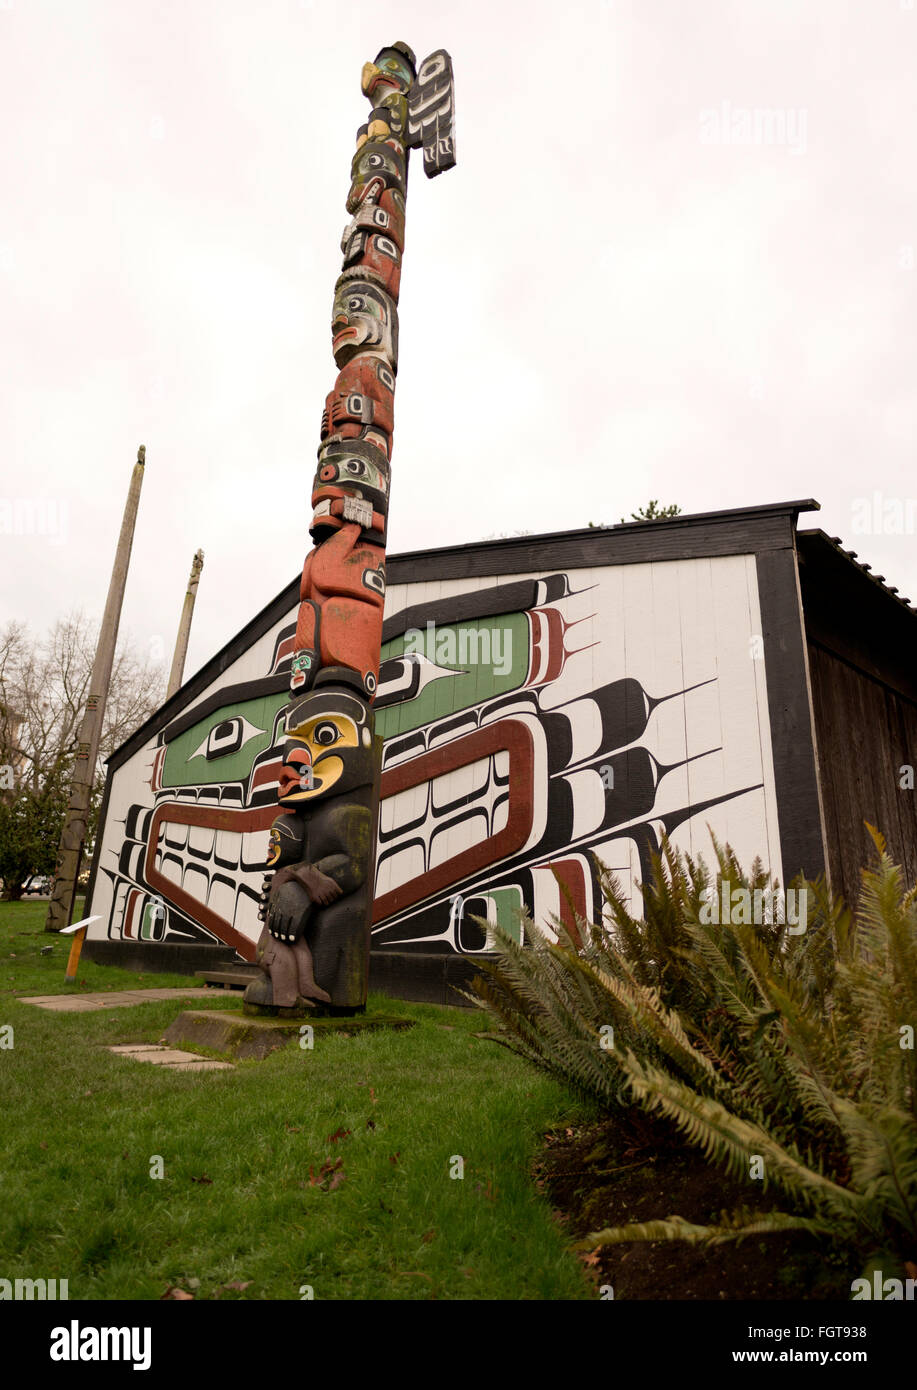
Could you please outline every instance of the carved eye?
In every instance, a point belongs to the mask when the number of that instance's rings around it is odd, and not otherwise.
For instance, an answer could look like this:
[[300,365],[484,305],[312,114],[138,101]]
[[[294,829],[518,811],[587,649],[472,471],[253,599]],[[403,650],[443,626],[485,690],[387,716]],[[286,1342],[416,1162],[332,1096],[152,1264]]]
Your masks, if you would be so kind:
[[425,83],[430,81],[445,71],[445,61],[443,53],[432,55],[422,64],[417,77],[418,84]]
[[198,748],[189,756],[194,757],[203,756],[210,760],[236,752],[251,739],[265,731],[256,727],[243,716],[236,716],[225,720],[212,727]]
[[375,168],[382,167],[384,162],[382,156],[377,153],[372,153],[368,159],[368,163],[371,168]]
[[360,475],[364,472],[363,463],[358,459],[348,458],[345,466],[348,472],[355,475]]
[[352,311],[358,311],[364,307],[364,301],[362,296],[351,296],[348,300],[348,308]]
[[312,740],[316,745],[323,746],[329,746],[336,742],[339,736],[337,728],[333,723],[326,721],[317,725],[313,733]]

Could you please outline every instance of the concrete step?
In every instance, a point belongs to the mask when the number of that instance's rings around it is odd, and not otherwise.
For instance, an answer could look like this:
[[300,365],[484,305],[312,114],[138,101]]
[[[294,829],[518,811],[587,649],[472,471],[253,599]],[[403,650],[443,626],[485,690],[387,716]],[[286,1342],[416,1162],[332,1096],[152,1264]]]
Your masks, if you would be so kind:
[[[330,1037],[349,1039],[362,1032],[383,1029],[405,1030],[414,1026],[414,1020],[396,1016],[370,1013],[354,1017],[322,1017],[305,1015],[294,1019],[275,1017],[252,1017],[235,1010],[185,1010],[169,1025],[161,1041],[177,1051],[203,1046],[236,1060],[266,1057],[272,1052],[297,1040],[308,1049]],[[142,1060],[150,1060],[148,1053],[132,1054]]]
[[206,991],[201,987],[160,988],[88,993],[73,993],[28,997],[21,997],[18,1002],[57,1012],[85,1012],[129,1006],[154,1001],[170,1000],[190,996],[202,996]]
[[109,1046],[108,1051],[134,1060],[162,1065],[173,1071],[231,1069],[231,1063],[203,1057],[199,1054],[177,1049],[170,1049],[158,1044],[150,1044],[142,1045],[132,1044],[128,1045]]
[[219,987],[236,990],[245,989],[248,984],[262,973],[256,966],[249,967],[241,966],[218,970],[196,971],[194,976],[203,980],[208,987]]

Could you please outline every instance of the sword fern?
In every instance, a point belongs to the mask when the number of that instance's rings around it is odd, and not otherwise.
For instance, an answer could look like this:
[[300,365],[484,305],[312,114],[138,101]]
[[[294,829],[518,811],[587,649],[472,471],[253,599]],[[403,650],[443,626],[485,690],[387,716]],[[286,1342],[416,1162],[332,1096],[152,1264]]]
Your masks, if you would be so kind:
[[801,884],[814,908],[800,937],[779,921],[734,925],[710,923],[701,909],[713,884],[772,890],[758,863],[744,876],[729,848],[714,842],[717,876],[665,841],[650,883],[643,885],[644,919],[634,918],[611,872],[598,864],[607,911],[601,924],[577,920],[580,944],[553,918],[555,938],[524,917],[524,947],[492,925],[496,949],[467,995],[497,1025],[492,1037],[608,1110],[635,1105],[665,1116],[690,1144],[737,1176],[748,1176],[753,1158],[763,1165],[763,1185],[777,1190],[789,1210],[725,1212],[716,1225],[696,1226],[676,1216],[591,1233],[580,1247],[623,1241],[673,1239],[714,1242],[791,1229],[809,1230],[870,1260],[892,1257],[900,1263],[917,1258],[917,889],[908,890],[879,833],[871,829],[877,864],[864,873],[856,915],[829,894],[823,882]]

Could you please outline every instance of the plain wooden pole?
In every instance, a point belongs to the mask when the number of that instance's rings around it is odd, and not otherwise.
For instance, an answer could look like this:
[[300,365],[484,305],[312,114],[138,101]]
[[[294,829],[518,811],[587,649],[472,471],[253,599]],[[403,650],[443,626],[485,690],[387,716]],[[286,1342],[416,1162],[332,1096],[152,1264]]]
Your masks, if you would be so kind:
[[203,551],[199,549],[194,556],[182,611],[166,695],[167,700],[178,690],[182,682],[183,674],[196,595],[204,560]]
[[77,752],[71,783],[69,804],[61,840],[57,867],[45,930],[60,931],[71,922],[77,881],[87,829],[89,807],[114,659],[120,617],[145,466],[145,448],[141,445],[133,470],[90,681],[89,693],[79,730]]

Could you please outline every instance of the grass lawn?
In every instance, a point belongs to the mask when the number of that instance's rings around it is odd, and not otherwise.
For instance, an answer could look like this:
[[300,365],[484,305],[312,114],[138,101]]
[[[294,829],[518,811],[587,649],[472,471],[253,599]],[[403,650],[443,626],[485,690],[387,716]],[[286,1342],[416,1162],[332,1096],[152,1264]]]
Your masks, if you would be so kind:
[[[545,1130],[583,1117],[562,1087],[475,1034],[485,1026],[478,1011],[439,1008],[371,997],[370,1006],[417,1020],[412,1030],[316,1040],[312,1052],[292,1044],[263,1061],[238,1063],[231,1072],[176,1073],[109,1054],[105,1044],[157,1040],[182,1005],[159,1001],[95,1014],[52,1014],[18,1002],[18,995],[197,983],[176,975],[154,976],[84,963],[71,987],[63,979],[69,944],[42,933],[47,903],[0,904],[0,1026],[13,1025],[14,1047],[0,1051],[0,1278],[67,1278],[70,1299],[158,1299],[170,1288],[183,1288],[197,1298],[298,1299],[309,1284],[316,1299],[594,1299],[597,1295],[530,1175]],[[193,1007],[239,1008],[238,996],[215,995]],[[464,1178],[450,1178],[456,1155],[464,1159]],[[150,1177],[159,1156],[165,1176]]]
[[[81,957],[76,981],[68,984],[64,979],[73,937],[43,932],[49,901],[33,900],[18,903],[0,902],[0,1002],[11,994],[40,995],[58,993],[116,991],[128,989],[172,987],[202,984],[192,975],[139,973],[115,967],[99,965]],[[79,921],[85,914],[84,898],[77,897],[72,920]],[[39,952],[51,945],[50,955],[42,956]]]

